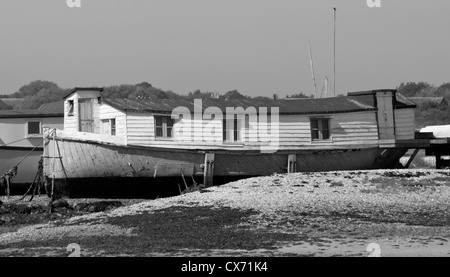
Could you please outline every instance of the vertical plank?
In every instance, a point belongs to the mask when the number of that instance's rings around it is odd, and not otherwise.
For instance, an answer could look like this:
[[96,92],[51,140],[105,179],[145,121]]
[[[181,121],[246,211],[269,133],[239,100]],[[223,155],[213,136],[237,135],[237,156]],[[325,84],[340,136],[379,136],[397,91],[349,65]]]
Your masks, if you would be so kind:
[[214,164],[214,158],[215,154],[211,153],[207,153],[205,154],[204,173],[204,186],[207,187],[212,186],[213,184]]
[[297,171],[297,162],[296,155],[294,154],[289,154],[288,157],[288,167],[287,165],[288,172],[286,173],[296,173]]

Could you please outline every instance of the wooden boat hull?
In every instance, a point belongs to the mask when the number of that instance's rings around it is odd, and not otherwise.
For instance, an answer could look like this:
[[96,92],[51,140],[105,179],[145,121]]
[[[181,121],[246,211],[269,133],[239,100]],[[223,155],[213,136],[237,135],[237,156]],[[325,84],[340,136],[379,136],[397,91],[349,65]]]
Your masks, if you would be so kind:
[[194,182],[202,183],[205,170],[205,153],[214,153],[214,167],[213,176],[214,184],[219,184],[229,180],[257,176],[261,176],[287,172],[289,155],[295,155],[296,161],[296,172],[309,172],[343,170],[364,170],[369,169],[392,168],[398,165],[399,160],[406,152],[408,148],[368,148],[364,149],[315,151],[307,150],[280,151],[273,153],[262,153],[255,151],[229,151],[211,150],[213,151],[158,148],[137,146],[126,146],[57,138],[45,143],[44,175],[55,180],[55,193],[63,194],[71,197],[78,196],[106,196],[118,189],[121,197],[127,194],[139,195],[143,197],[161,197],[168,193],[174,195],[185,188],[185,184],[190,185]]

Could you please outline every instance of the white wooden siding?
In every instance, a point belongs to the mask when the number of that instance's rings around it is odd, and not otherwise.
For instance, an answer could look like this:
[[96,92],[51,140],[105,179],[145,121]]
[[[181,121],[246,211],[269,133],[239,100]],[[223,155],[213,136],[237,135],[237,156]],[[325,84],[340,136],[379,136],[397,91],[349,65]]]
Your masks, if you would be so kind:
[[217,119],[213,120],[203,120],[193,119],[189,120],[186,119],[176,120],[174,126],[174,142],[194,142],[196,141],[200,143],[204,142],[209,143],[222,144],[222,121]]
[[[28,118],[0,118],[0,145],[8,144],[9,146],[22,147],[42,146],[42,136],[33,136],[27,137],[27,122],[41,122],[41,128],[46,127],[50,128],[63,129],[63,117],[30,117]],[[14,141],[16,143],[9,144]]]
[[[154,119],[153,115],[146,113],[128,113],[126,116],[126,131],[128,144],[135,145],[154,145],[150,142],[154,141]],[[118,123],[116,121],[116,128],[118,127]]]
[[357,141],[361,142],[374,143],[378,142],[378,130],[375,112],[360,112],[356,113],[348,113],[338,114],[334,115],[331,119],[331,134],[333,143],[339,143]]
[[100,120],[109,119],[116,119],[116,136],[126,136],[126,115],[125,113],[114,108],[106,104],[101,104],[99,109],[100,115]]
[[[319,149],[328,147],[337,148],[341,145],[345,146],[349,146],[357,144],[371,146],[378,145],[378,131],[376,119],[376,113],[372,111],[365,112],[347,113],[327,115],[322,116],[330,118],[331,139],[326,141],[311,141],[310,118],[316,116],[302,115],[281,115],[279,119],[279,135],[276,139],[280,149],[287,148],[315,148]],[[154,139],[154,117],[149,114],[143,114],[129,113],[126,117],[128,144],[169,147],[192,148],[207,147],[234,147],[223,143],[222,138],[222,120],[218,119],[201,121],[192,119],[191,121],[186,119],[176,120],[174,126],[173,139],[164,140]],[[242,141],[234,146],[237,147],[244,147],[250,149],[255,149],[274,141],[274,137],[271,137],[272,127],[267,134],[259,133],[257,141],[250,139],[248,129],[242,129],[241,136]],[[190,137],[179,129],[184,124],[192,127]],[[215,129],[214,135],[205,131],[207,126]],[[250,123],[250,128],[255,127],[254,123]],[[197,140],[193,137],[197,134]],[[120,123],[116,122],[118,128]],[[200,135],[203,139],[199,141]]]
[[[99,107],[98,98],[101,94],[97,91],[77,91],[65,99],[64,108],[64,131],[79,132],[79,110],[78,99],[85,98],[89,98],[93,99],[93,109],[94,129],[94,133],[100,133],[100,128],[101,124],[99,114]],[[73,116],[68,116],[69,106],[68,101],[73,99],[74,103]]]
[[415,125],[415,118],[414,109],[410,108],[406,109],[399,109],[395,110],[395,124],[396,138],[397,140],[401,140],[414,139]]
[[[78,131],[78,100],[77,102],[78,96],[74,93],[64,101],[64,130],[72,132],[74,132]],[[74,105],[73,114],[72,116],[68,116],[69,108],[69,100],[74,101]]]

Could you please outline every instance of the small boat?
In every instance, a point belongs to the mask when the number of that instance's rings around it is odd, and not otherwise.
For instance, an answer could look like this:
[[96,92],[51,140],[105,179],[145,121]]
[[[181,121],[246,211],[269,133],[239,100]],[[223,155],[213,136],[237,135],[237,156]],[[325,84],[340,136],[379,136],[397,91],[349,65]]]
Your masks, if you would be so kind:
[[39,162],[43,153],[43,139],[42,126],[45,125],[52,128],[62,128],[64,119],[62,108],[63,104],[61,101],[56,103],[49,103],[37,110],[0,110],[0,183],[6,179],[11,179],[15,185],[11,187],[13,193],[22,190],[30,185],[34,180],[37,174]]
[[190,184],[201,184],[205,187],[221,183],[227,180],[283,173],[393,168],[399,165],[399,160],[409,148],[408,143],[414,139],[415,128],[414,115],[415,105],[395,90],[385,89],[349,93],[345,96],[317,99],[199,99],[107,99],[101,97],[102,88],[84,88],[76,87],[64,99],[64,130],[49,128],[44,131],[44,174],[52,185],[54,193],[69,196],[104,196],[118,188],[124,196],[130,191],[153,194],[165,180],[175,184],[172,190],[178,191],[182,187],[188,188]]

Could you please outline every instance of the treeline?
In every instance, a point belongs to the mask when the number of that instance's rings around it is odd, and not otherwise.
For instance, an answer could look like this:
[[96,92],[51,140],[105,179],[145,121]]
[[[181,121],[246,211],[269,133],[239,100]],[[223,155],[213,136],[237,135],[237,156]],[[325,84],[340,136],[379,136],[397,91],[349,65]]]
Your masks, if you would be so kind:
[[[150,99],[182,99],[205,98],[217,98],[240,99],[247,99],[251,97],[242,94],[236,90],[229,91],[221,95],[215,92],[203,92],[199,90],[189,92],[185,95],[178,94],[169,90],[165,90],[153,87],[152,85],[146,82],[143,82],[135,85],[123,84],[104,87],[104,90],[101,95],[106,98]],[[0,98],[20,98],[24,101],[17,101],[12,108],[21,110],[26,109],[38,109],[42,104],[52,102],[60,101],[72,90],[61,88],[55,83],[48,81],[37,80],[31,82],[28,84],[23,86],[15,93],[8,95],[0,95]],[[261,97],[265,99],[270,97]]]
[[[419,128],[432,125],[450,125],[450,109],[447,107],[431,101],[417,106],[415,111],[416,127]],[[408,83],[403,83],[397,88],[398,92],[407,97],[443,97],[448,102],[450,102],[450,83],[445,83],[437,87],[424,82],[406,82]]]
[[[102,96],[106,98],[150,99],[179,99],[210,98],[247,99],[269,99],[278,98],[275,94],[271,97],[261,96],[252,97],[244,95],[237,90],[231,90],[223,94],[219,94],[215,92],[195,90],[184,95],[154,87],[149,82],[144,82],[134,85],[126,84],[109,86],[105,87]],[[15,93],[8,95],[0,95],[0,98],[21,98],[25,100],[14,102],[12,109],[36,109],[45,103],[59,101],[72,90],[59,87],[56,83],[48,81],[37,80],[23,86]],[[397,88],[398,92],[407,97],[442,97],[450,103],[450,83],[445,83],[437,87],[424,82],[409,82],[401,83]],[[439,125],[450,124],[450,110],[445,107],[437,105],[432,102],[419,105],[416,111],[416,125],[418,128],[430,125]],[[315,96],[309,96],[302,92],[286,96],[286,98],[312,98]]]

